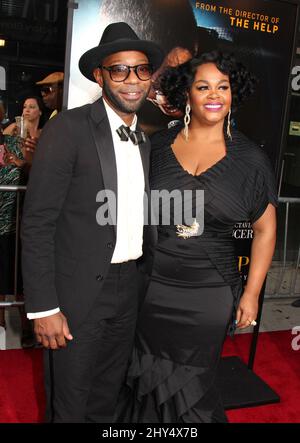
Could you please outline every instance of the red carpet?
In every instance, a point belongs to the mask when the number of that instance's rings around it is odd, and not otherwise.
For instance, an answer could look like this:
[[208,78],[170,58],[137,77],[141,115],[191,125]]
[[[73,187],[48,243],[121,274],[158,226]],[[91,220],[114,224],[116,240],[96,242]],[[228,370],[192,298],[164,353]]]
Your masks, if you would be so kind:
[[[260,333],[254,371],[281,396],[281,402],[276,404],[244,409],[228,411],[229,422],[236,423],[242,422],[247,423],[300,423],[300,351],[294,351],[291,346],[292,339],[296,337],[289,331],[278,331],[280,332]],[[40,349],[26,351],[17,350],[0,351],[0,423],[28,422],[35,423],[42,421],[44,406],[44,397],[42,373],[42,354]],[[234,341],[227,339],[224,349],[224,355],[237,355],[247,362],[251,334],[243,334],[235,336]]]

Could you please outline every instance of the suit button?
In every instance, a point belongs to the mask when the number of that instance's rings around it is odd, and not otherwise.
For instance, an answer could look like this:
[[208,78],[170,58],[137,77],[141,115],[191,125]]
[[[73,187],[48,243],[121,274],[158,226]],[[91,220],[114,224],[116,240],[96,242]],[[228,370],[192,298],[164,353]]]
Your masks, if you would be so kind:
[[108,243],[107,244],[107,248],[112,249],[114,246],[115,245],[111,242],[110,242]]
[[103,276],[99,274],[99,275],[96,276],[96,280],[99,281],[101,281],[103,278]]

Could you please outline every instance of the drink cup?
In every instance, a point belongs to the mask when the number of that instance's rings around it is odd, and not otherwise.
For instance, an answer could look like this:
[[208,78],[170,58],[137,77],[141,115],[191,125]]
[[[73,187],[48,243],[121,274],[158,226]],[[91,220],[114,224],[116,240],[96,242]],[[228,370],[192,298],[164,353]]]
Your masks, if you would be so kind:
[[21,137],[22,138],[26,138],[27,136],[27,123],[23,116],[17,116],[15,117],[17,130],[17,135]]

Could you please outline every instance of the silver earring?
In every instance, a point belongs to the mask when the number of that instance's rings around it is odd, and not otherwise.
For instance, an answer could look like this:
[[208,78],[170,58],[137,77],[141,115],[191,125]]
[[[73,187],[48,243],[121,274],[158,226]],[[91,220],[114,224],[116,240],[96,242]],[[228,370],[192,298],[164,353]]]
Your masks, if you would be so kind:
[[190,123],[191,118],[190,117],[191,107],[189,103],[187,103],[186,106],[185,110],[184,123],[184,136],[186,140],[187,142],[188,140],[188,126]]
[[231,109],[230,109],[227,117],[228,121],[227,119],[227,133],[228,139],[229,137],[231,141],[232,140],[231,129]]

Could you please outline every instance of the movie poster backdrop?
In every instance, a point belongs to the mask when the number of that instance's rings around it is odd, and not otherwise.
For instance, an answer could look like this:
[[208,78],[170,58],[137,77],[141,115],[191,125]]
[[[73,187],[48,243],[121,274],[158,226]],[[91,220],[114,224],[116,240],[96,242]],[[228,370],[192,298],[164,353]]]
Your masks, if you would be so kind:
[[[78,68],[78,60],[85,51],[97,45],[106,26],[112,22],[125,21],[136,31],[140,38],[153,40],[163,47],[167,54],[179,47],[192,54],[215,49],[234,53],[237,59],[246,65],[259,81],[255,94],[233,116],[233,124],[266,151],[278,175],[281,144],[286,106],[297,12],[297,4],[290,2],[275,0],[217,0],[210,1],[182,0],[93,0],[77,0],[78,7],[73,12],[71,49],[70,54],[70,74],[67,107],[71,108],[95,101],[100,95],[99,86],[84,78]],[[250,222],[241,220],[235,227],[233,235],[236,240],[238,264],[242,279],[246,282],[250,259],[250,250],[253,233]],[[166,127],[174,117],[162,112],[149,98],[139,115],[142,124],[149,132]]]

